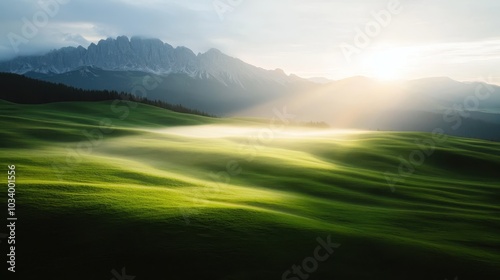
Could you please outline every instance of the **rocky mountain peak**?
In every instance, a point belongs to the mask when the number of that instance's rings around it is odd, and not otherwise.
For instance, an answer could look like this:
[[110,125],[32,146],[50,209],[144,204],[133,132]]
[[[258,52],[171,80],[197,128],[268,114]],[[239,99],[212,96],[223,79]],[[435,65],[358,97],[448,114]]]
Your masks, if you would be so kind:
[[76,70],[82,67],[89,66],[111,71],[139,71],[167,75],[173,73],[181,73],[200,78],[214,78],[224,84],[237,84],[244,87],[244,80],[274,80],[278,79],[280,84],[285,83],[288,77],[285,73],[281,71],[272,75],[267,71],[248,64],[240,60],[226,55],[217,49],[213,48],[204,53],[196,55],[191,49],[181,46],[175,48],[159,39],[149,38],[120,36],[101,40],[96,44],[92,43],[86,48],[82,47],[67,47],[52,51],[42,56],[19,57],[7,62],[0,63],[0,71],[22,74],[29,72],[60,74]]

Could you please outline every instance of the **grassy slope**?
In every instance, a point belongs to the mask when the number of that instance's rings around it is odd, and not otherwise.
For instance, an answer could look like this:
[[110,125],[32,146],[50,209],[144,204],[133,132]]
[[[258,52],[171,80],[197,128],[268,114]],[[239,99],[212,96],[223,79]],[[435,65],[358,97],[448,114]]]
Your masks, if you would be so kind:
[[[207,124],[222,125],[259,126],[258,121],[213,119],[175,113],[144,105],[137,105],[124,120],[119,120],[124,111],[111,110],[111,102],[32,105],[18,105],[1,102],[0,106],[1,124],[1,163],[17,165],[18,185],[18,267],[29,278],[38,275],[51,275],[55,279],[111,279],[110,270],[127,267],[127,272],[141,279],[280,279],[283,272],[312,254],[317,245],[316,238],[331,235],[333,241],[342,245],[309,279],[442,279],[457,276],[461,279],[482,279],[499,275],[500,252],[500,176],[500,144],[478,140],[451,138],[437,147],[433,155],[392,192],[382,174],[386,171],[396,172],[400,156],[407,156],[416,148],[415,139],[430,139],[430,134],[373,132],[354,134],[333,134],[292,138],[280,137],[256,146],[256,157],[252,160],[240,149],[249,136],[198,138],[169,133],[166,127]],[[89,150],[84,145],[80,157],[67,153],[86,141],[82,130],[93,131],[104,117],[112,121],[115,129]],[[233,159],[243,170],[226,184],[219,184],[210,177],[211,172],[222,172]],[[3,187],[0,195],[7,197]]]

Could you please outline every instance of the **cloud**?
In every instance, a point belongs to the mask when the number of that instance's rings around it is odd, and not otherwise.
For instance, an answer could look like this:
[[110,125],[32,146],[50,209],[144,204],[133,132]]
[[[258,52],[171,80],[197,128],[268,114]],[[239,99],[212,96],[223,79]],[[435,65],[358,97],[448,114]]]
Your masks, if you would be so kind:
[[[213,47],[251,63],[269,69],[282,68],[291,73],[316,76],[321,75],[336,79],[346,75],[361,73],[356,65],[347,63],[338,48],[339,44],[351,40],[355,36],[356,28],[363,28],[372,18],[371,12],[383,10],[391,0],[360,0],[344,1],[322,0],[252,0],[235,1],[219,0],[225,3],[240,3],[224,13],[224,20],[220,19],[213,5],[213,0],[147,0],[143,1],[123,0],[66,0],[43,28],[39,28],[36,36],[19,45],[19,53],[14,51],[8,37],[10,33],[21,34],[25,19],[32,21],[35,14],[43,10],[40,4],[64,0],[45,0],[35,1],[5,0],[0,2],[0,60],[19,55],[39,53],[67,45],[76,46],[118,35],[156,37],[174,46],[187,46],[195,52],[203,52]],[[475,63],[479,60],[484,61],[498,56],[498,48],[483,43],[496,38],[500,19],[496,14],[500,6],[497,0],[480,0],[476,1],[462,0],[399,0],[404,10],[392,19],[391,23],[380,35],[373,39],[373,43],[367,50],[387,46],[400,48],[424,46],[433,46],[432,57],[440,62],[452,64],[460,60],[469,63]],[[451,42],[470,44],[453,51],[445,50],[453,47]],[[474,44],[479,44],[480,51],[473,51]]]
[[82,36],[78,34],[74,34],[66,33],[64,34],[63,35],[64,41],[67,42],[72,45],[77,44],[83,46],[87,46],[91,43]]

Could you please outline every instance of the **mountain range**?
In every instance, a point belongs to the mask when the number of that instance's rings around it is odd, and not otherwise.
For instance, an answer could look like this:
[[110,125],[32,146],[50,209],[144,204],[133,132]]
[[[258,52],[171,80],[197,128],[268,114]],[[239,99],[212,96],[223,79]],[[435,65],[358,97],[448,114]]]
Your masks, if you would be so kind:
[[191,50],[185,47],[174,48],[158,39],[147,39],[136,37],[129,39],[123,35],[115,39],[109,38],[87,47],[67,47],[39,56],[20,57],[0,63],[0,71],[21,74],[38,79],[65,84],[85,89],[100,90],[106,89],[131,92],[137,86],[142,84],[145,77],[151,76],[161,82],[158,86],[148,87],[148,98],[183,104],[215,114],[226,115],[285,95],[289,95],[311,87],[315,83],[292,75],[286,75],[283,70],[265,70],[224,54],[216,49],[195,55]]
[[299,119],[306,121],[325,121],[334,127],[410,131],[431,131],[438,127],[447,127],[449,134],[490,139],[500,139],[500,87],[478,82],[463,83],[447,78],[432,78],[386,83],[363,77],[355,77],[334,81],[322,78],[305,79],[292,74],[288,76],[282,69],[268,70],[257,67],[213,49],[197,54],[185,47],[174,47],[157,39],[119,36],[115,39],[109,38],[87,47],[65,47],[43,55],[18,57],[8,61],[0,62],[0,71],[21,74],[33,78],[91,90],[113,90],[133,93],[154,100],[159,100],[222,116],[271,117],[276,108],[286,108]]

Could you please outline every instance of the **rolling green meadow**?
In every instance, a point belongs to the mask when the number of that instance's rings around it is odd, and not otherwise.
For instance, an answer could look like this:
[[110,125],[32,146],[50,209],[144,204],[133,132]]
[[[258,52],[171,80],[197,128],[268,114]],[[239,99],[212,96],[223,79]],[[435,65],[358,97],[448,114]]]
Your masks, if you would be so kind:
[[[121,279],[214,279],[440,279],[498,279],[500,269],[500,143],[447,136],[438,139],[430,133],[367,131],[340,131],[297,127],[284,120],[213,118],[178,113],[139,103],[77,102],[22,105],[0,101],[0,158],[5,172],[8,165],[16,165],[16,185],[17,237],[16,266],[20,279],[118,279],[123,272],[130,276]],[[311,260],[319,244],[318,239],[338,244],[325,260],[309,261],[309,272],[302,269],[302,275],[286,272]],[[7,187],[0,189],[2,207],[7,208]],[[8,250],[5,242],[1,242],[2,253]]]

